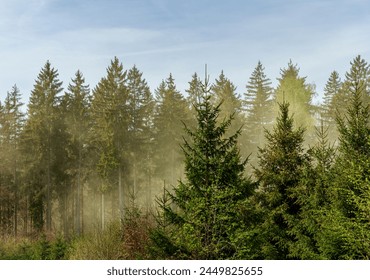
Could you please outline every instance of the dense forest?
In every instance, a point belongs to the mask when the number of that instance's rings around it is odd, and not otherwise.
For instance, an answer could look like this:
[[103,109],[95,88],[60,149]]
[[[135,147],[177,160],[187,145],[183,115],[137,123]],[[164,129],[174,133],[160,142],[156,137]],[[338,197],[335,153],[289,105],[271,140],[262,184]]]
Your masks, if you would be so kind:
[[47,259],[370,259],[370,65],[359,55],[351,61],[344,78],[335,71],[331,73],[325,86],[322,104],[313,104],[315,87],[300,76],[299,69],[291,60],[281,71],[276,88],[265,74],[263,64],[259,61],[240,93],[223,71],[212,83],[207,73],[203,79],[196,73],[192,76],[185,94],[179,91],[171,73],[152,93],[141,71],[135,66],[126,70],[116,56],[106,70],[106,74],[92,90],[79,70],[67,85],[58,79],[58,71],[47,61],[36,78],[28,103],[23,105],[20,91],[15,84],[0,103],[0,258]]

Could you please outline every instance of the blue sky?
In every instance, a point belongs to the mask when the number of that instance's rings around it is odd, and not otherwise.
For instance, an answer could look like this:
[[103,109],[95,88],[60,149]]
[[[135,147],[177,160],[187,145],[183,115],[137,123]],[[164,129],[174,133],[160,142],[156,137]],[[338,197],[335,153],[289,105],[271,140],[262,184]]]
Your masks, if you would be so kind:
[[65,89],[78,68],[81,70],[92,89],[106,73],[106,69],[114,55],[119,58],[127,70],[135,64],[142,72],[153,91],[171,72],[180,91],[184,92],[194,71],[203,76],[205,62],[212,80],[223,70],[225,74],[237,87],[238,93],[244,93],[246,84],[258,61],[263,63],[267,75],[276,86],[281,68],[285,68],[290,59],[299,66],[301,76],[307,76],[307,82],[316,84],[316,91],[320,96],[331,72],[336,69],[343,79],[351,61],[358,53],[370,62],[370,2],[363,0],[308,0],[285,0],[230,0],[226,1],[196,0],[181,1],[177,0],[0,0],[0,100],[4,99],[7,91],[16,83],[27,102],[37,75],[47,60],[57,69]]

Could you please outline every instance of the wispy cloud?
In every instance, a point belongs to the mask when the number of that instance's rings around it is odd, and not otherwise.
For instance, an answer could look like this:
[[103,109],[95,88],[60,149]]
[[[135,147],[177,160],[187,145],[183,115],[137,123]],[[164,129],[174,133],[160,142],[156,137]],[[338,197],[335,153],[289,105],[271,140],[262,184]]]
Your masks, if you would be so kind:
[[322,0],[299,1],[287,0],[246,1],[240,0],[225,1],[197,0],[182,1],[160,0],[125,1],[115,0],[104,1],[100,0],[6,0],[1,3],[0,20],[0,100],[15,82],[27,96],[40,69],[48,58],[60,72],[61,79],[67,83],[79,67],[84,73],[88,81],[93,87],[104,74],[110,59],[116,56],[123,60],[126,68],[135,64],[143,71],[152,88],[156,87],[169,73],[173,73],[179,88],[184,90],[194,71],[202,72],[205,63],[209,64],[210,74],[215,78],[222,69],[242,92],[258,60],[262,61],[270,78],[275,82],[281,69],[291,59],[301,67],[301,73],[310,82],[315,82],[320,93],[330,73],[334,69],[344,74],[348,68],[350,60],[359,53],[366,59],[370,58],[370,38],[366,35],[370,29],[370,5],[368,1]]

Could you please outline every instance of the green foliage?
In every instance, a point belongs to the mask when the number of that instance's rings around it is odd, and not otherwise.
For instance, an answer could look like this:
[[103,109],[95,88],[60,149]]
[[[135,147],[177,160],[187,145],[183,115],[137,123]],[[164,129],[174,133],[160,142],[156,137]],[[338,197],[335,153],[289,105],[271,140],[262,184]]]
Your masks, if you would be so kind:
[[124,259],[124,252],[122,246],[122,237],[121,222],[115,222],[107,225],[104,230],[96,229],[92,233],[79,237],[72,241],[71,246],[68,252],[68,259],[75,260],[117,260]]
[[51,205],[53,193],[63,186],[65,171],[64,167],[65,154],[63,149],[64,145],[65,136],[63,128],[63,120],[58,95],[62,90],[62,83],[58,78],[58,71],[52,67],[48,60],[41,70],[36,81],[30,97],[30,101],[28,105],[28,116],[22,137],[21,148],[26,166],[25,175],[29,184],[27,184],[27,193],[30,195],[32,216],[37,219],[34,224],[38,230],[42,229],[44,224],[43,215],[44,206],[46,211],[46,229],[51,230],[52,205]]
[[171,199],[172,205],[168,205],[168,201],[164,197],[160,204],[163,212],[164,223],[160,224],[159,228],[154,234],[154,241],[157,246],[164,246],[164,253],[170,253],[166,258],[203,259],[219,259],[232,258],[238,249],[232,241],[232,235],[238,229],[239,224],[235,214],[238,209],[238,203],[253,193],[253,187],[250,181],[243,176],[245,161],[241,162],[237,141],[240,131],[229,137],[224,137],[232,121],[232,117],[217,124],[220,111],[220,105],[215,107],[211,104],[207,82],[203,87],[204,96],[203,101],[196,106],[197,116],[197,128],[193,131],[186,129],[187,134],[191,140],[184,140],[182,147],[185,157],[185,167],[186,181],[180,181],[177,187],[171,192],[165,192]]
[[[15,85],[0,104],[0,259],[250,259],[370,259],[370,115],[370,66],[361,56],[356,56],[342,83],[337,72],[332,72],[324,89],[324,102],[318,112],[312,102],[315,87],[299,76],[299,69],[291,62],[281,72],[278,86],[274,91],[261,63],[257,64],[248,82],[245,100],[241,99],[234,84],[222,72],[210,89],[194,73],[185,97],[178,91],[172,74],[158,86],[154,100],[146,81],[136,65],[126,72],[118,59],[114,58],[90,97],[90,91],[81,72],[77,71],[64,94],[57,72],[48,61],[38,75],[31,93],[27,114],[22,113],[21,95]],[[150,210],[154,194],[165,180],[164,194],[158,199],[158,212],[154,220],[142,211],[144,202]],[[251,162],[254,168],[249,170],[244,157],[258,148],[258,162]],[[279,104],[277,121],[273,129],[269,112],[275,100]],[[319,120],[323,122],[314,137],[313,123]],[[89,227],[94,221],[102,227],[94,231]],[[254,171],[254,182],[244,176]],[[53,237],[53,230],[63,232],[63,236]],[[129,195],[135,196],[134,204],[129,207]],[[35,236],[26,240],[21,236]]]
[[211,101],[214,106],[218,106],[216,105],[219,104],[219,113],[218,120],[220,124],[223,121],[228,119],[232,114],[233,120],[226,132],[226,136],[230,136],[236,133],[244,125],[245,121],[243,112],[241,96],[236,91],[236,87],[225,75],[223,70],[216,81],[211,87]]
[[[313,134],[313,129],[314,121],[312,112],[314,108],[312,104],[312,99],[315,93],[313,85],[307,83],[305,77],[299,77],[299,68],[290,61],[287,68],[281,70],[281,78],[279,78],[279,84],[276,89],[275,96],[277,103],[287,102],[291,105],[290,110],[295,117],[296,125],[298,127],[305,127],[307,136],[311,136]],[[277,111],[279,111],[278,105],[276,107]]]
[[41,235],[38,239],[34,240],[30,240],[26,239],[19,241],[16,244],[14,240],[8,242],[0,242],[0,259],[15,260],[61,260],[66,259],[66,255],[70,245],[63,237],[59,236],[51,240],[44,235]]
[[252,153],[251,158],[252,164],[255,164],[258,147],[264,146],[264,130],[270,128],[273,120],[272,109],[272,94],[273,90],[271,86],[271,81],[266,76],[264,72],[264,68],[261,62],[258,63],[252,74],[246,87],[247,91],[245,94],[245,104],[247,115],[246,124],[244,129],[248,144],[248,151]]
[[337,71],[333,71],[330,76],[325,86],[324,90],[324,94],[321,114],[321,118],[324,122],[325,125],[330,126],[335,126],[335,119],[337,110],[344,107],[339,104],[335,104],[338,102],[344,102],[346,101],[339,97],[341,93],[342,83],[340,79],[339,75]]
[[298,237],[299,218],[302,208],[300,198],[306,191],[301,182],[306,165],[309,164],[309,158],[302,148],[304,132],[303,128],[293,129],[293,118],[289,116],[289,104],[284,102],[280,106],[280,113],[275,126],[272,132],[266,131],[266,136],[267,142],[265,147],[259,149],[259,166],[255,171],[255,176],[258,181],[260,190],[258,193],[258,197],[263,209],[264,215],[262,223],[259,229],[261,234],[266,239],[261,249],[266,259],[276,259],[295,258],[295,242]]
[[182,165],[183,157],[179,146],[182,140],[183,133],[183,123],[187,123],[190,118],[186,101],[182,94],[177,89],[171,73],[168,78],[159,85],[155,92],[157,104],[155,111],[154,123],[155,139],[155,158],[156,172],[161,179],[174,184],[182,173]]

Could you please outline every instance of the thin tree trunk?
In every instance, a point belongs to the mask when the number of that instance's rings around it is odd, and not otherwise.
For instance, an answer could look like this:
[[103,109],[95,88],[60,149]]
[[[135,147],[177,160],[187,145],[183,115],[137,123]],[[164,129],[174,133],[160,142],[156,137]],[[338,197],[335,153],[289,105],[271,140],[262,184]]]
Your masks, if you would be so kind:
[[63,206],[63,228],[64,236],[67,236],[68,232],[67,225],[67,200],[68,202],[67,197],[67,191],[64,191]]
[[47,201],[46,218],[46,229],[47,231],[51,231],[51,173],[50,167],[51,163],[51,156],[50,139],[50,135],[48,141],[49,141],[48,156],[47,176],[47,198],[46,196]]
[[119,164],[118,171],[118,193],[119,199],[118,197],[119,203],[120,220],[124,219],[123,218],[123,213],[124,209],[123,200],[122,180],[122,171],[121,164]]
[[81,185],[81,213],[80,215],[81,221],[80,233],[83,234],[84,232],[84,192],[83,185]]
[[76,230],[78,237],[81,233],[81,226],[80,228],[81,222],[81,215],[80,217],[81,212],[81,208],[80,204],[81,198],[81,148],[80,146],[79,153],[78,171],[77,182],[77,192],[76,211]]
[[101,229],[104,230],[105,228],[105,203],[104,194],[102,191],[101,196]]
[[[18,196],[18,191],[17,172],[17,157],[15,154],[14,159],[14,171],[13,176],[14,180],[15,196],[14,215],[14,235],[15,239],[17,237],[18,227],[18,205],[19,201]],[[15,152],[16,150],[16,143],[15,145]]]

